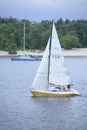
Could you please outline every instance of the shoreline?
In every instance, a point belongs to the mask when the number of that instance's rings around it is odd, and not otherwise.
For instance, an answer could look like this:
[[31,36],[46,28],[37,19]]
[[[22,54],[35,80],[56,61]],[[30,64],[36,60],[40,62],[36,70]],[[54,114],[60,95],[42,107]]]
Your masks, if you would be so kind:
[[[63,48],[63,55],[66,56],[87,56],[87,48],[75,48],[71,50],[64,50]],[[17,51],[17,54],[13,55],[15,54],[9,54],[7,53],[9,52],[0,50],[0,57],[4,57],[2,56],[6,57],[19,56],[23,56],[24,54],[24,52],[20,50]],[[32,51],[26,51],[25,53],[33,56],[42,57],[44,52],[38,50],[34,50]]]

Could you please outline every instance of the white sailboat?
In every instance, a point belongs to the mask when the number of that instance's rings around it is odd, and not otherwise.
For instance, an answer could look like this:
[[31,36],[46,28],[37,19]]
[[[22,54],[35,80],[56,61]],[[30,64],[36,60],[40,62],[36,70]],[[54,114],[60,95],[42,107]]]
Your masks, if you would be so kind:
[[[51,35],[48,41],[47,46],[45,51],[41,62],[38,70],[33,83],[31,88],[30,91],[31,92],[33,96],[39,96],[58,97],[75,96],[79,95],[79,92],[77,90],[70,88],[70,84],[71,84],[70,80],[70,76],[68,74],[67,69],[64,62],[64,57],[62,53],[62,48],[61,50],[60,42],[58,38],[57,32],[53,21],[52,26]],[[69,86],[69,88],[66,87]]]
[[24,54],[23,56],[16,57],[12,57],[11,60],[14,61],[40,61],[41,59],[42,58],[35,57],[31,55],[26,54],[25,47],[25,21],[24,24],[24,41],[23,42]]

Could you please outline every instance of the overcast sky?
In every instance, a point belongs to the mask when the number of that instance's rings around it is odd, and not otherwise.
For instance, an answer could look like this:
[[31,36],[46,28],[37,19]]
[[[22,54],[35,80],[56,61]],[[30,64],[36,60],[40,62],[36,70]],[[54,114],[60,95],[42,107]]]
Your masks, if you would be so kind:
[[53,19],[58,20],[59,18],[63,18],[65,20],[67,18],[71,20],[83,19],[87,20],[87,0],[0,0],[0,16],[3,17],[10,17],[10,16],[14,18],[23,19],[29,19],[30,21],[34,21],[49,20]]

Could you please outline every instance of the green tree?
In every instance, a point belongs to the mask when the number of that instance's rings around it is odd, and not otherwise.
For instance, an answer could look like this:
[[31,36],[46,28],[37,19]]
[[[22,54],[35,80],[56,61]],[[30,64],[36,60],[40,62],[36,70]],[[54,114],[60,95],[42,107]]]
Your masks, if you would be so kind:
[[[24,26],[24,21],[25,23],[25,27],[26,39],[25,37],[26,45],[26,49],[42,49],[42,51],[45,47],[51,31],[51,21],[45,20],[40,21],[42,22],[29,22],[31,21],[24,19],[20,20],[11,17],[7,18],[0,17],[0,49],[3,50],[8,50],[10,46],[14,46],[10,44],[14,43],[15,44],[17,49],[23,49],[23,44]],[[60,18],[55,23],[56,27],[59,37],[60,38],[62,42],[62,46],[66,48],[79,47],[87,47],[87,20],[76,20],[71,21],[68,19],[64,20]],[[69,42],[64,42],[67,41]],[[77,42],[76,40],[77,38]],[[76,42],[73,42],[74,41]]]
[[17,47],[15,43],[10,43],[8,47],[8,50],[9,54],[17,54]]
[[61,40],[62,47],[66,49],[78,48],[81,47],[81,43],[80,45],[79,40],[76,36],[68,35],[64,35],[66,36],[61,37],[60,41]]

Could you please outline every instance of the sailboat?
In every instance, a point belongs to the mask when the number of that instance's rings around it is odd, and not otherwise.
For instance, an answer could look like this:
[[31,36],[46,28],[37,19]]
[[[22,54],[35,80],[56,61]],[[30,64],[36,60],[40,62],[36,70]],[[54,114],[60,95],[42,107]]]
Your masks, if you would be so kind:
[[24,23],[24,40],[23,44],[24,50],[24,55],[22,56],[16,57],[12,57],[11,60],[14,61],[40,61],[41,59],[42,58],[35,57],[31,55],[26,54],[25,51],[25,21]]
[[52,22],[51,35],[48,41],[43,57],[37,72],[35,77],[31,88],[30,91],[33,97],[34,96],[38,96],[55,97],[63,97],[72,96],[76,96],[80,95],[78,91],[72,88],[71,88],[70,84],[71,85],[70,75],[68,73],[67,68],[64,61],[64,56],[63,56],[61,47],[57,32],[55,26],[54,22]]

